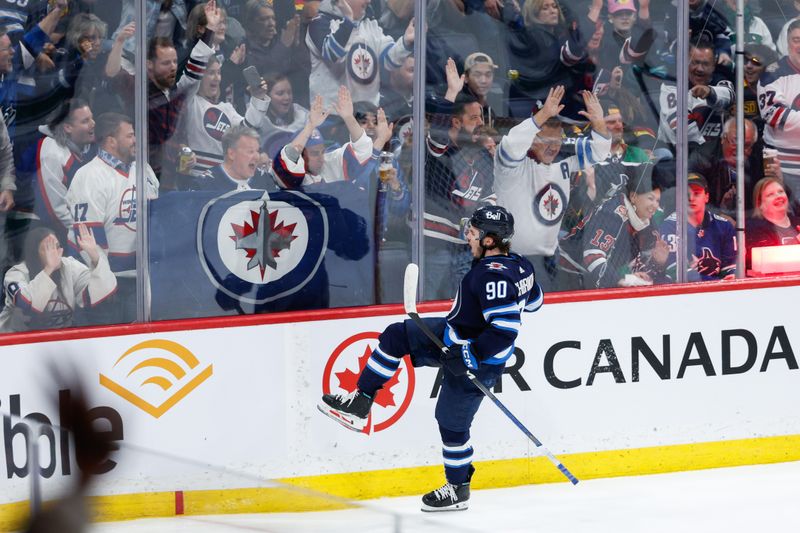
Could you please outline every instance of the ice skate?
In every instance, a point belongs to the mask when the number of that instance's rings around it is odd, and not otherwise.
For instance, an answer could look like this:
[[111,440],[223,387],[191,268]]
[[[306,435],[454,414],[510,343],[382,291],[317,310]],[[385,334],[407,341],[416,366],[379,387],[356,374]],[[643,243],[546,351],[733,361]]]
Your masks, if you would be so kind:
[[327,394],[323,395],[322,400],[318,405],[318,409],[326,415],[352,431],[362,432],[367,423],[370,409],[373,402],[373,398],[356,389],[356,390],[348,394]]
[[455,485],[448,482],[440,488],[425,494],[422,498],[422,503],[421,510],[427,512],[459,511],[468,509],[470,494],[470,482]]

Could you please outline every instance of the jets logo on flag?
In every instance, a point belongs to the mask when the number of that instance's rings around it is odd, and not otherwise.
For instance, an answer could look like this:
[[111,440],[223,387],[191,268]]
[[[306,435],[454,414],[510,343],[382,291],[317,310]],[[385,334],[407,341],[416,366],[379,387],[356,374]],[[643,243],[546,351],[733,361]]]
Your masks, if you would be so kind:
[[245,303],[260,304],[288,296],[302,289],[316,274],[323,260],[328,241],[329,228],[325,209],[313,199],[298,191],[284,191],[272,194],[259,190],[231,191],[208,202],[201,213],[197,231],[198,256],[209,279],[216,288],[231,297]]

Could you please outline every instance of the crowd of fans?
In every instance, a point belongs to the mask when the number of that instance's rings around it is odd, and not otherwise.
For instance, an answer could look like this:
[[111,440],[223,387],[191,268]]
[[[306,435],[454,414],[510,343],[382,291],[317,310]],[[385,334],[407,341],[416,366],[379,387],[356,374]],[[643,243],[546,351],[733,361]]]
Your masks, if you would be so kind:
[[[688,72],[678,72],[676,3],[641,0],[428,0],[427,5],[425,95],[413,95],[415,23],[414,0],[146,0],[146,28],[136,28],[134,0],[0,0],[0,270],[4,280],[0,332],[131,321],[136,317],[136,194],[155,203],[166,194],[247,190],[323,192],[360,199],[373,258],[374,293],[363,304],[399,302],[401,269],[411,258],[412,179],[424,179],[425,295],[428,299],[452,298],[456,281],[471,264],[462,221],[484,203],[505,205],[517,219],[515,249],[535,262],[538,282],[549,291],[658,284],[677,280],[675,179],[688,180],[688,280],[720,280],[734,278],[736,198],[744,196],[749,240],[760,245],[797,244],[800,183],[800,103],[800,1],[755,0],[745,3],[745,36],[735,34],[735,0],[685,0],[690,10]],[[135,89],[147,85],[147,161],[144,191],[136,191]],[[735,90],[745,94],[745,190],[736,190]],[[675,176],[675,144],[677,123],[688,120],[690,176]],[[424,98],[426,140],[413,143],[411,117],[414,97]],[[146,80],[136,78],[135,35],[147,31]],[[689,117],[677,117],[677,76],[689,77]],[[745,42],[745,87],[735,87],[734,42]],[[411,162],[413,149],[425,150],[425,175],[414,177]]]

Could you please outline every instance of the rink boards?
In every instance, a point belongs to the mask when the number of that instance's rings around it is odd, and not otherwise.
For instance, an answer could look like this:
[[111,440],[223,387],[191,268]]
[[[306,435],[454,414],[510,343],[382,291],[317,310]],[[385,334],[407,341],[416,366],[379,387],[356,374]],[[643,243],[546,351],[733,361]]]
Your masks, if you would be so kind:
[[[318,412],[315,405],[323,392],[349,390],[377,340],[378,333],[390,323],[404,318],[400,306],[299,315],[251,317],[231,321],[179,322],[17,339],[0,349],[0,412],[14,416],[3,423],[5,468],[0,501],[0,528],[9,528],[25,511],[31,484],[26,431],[32,421],[60,423],[59,401],[65,404],[71,391],[53,386],[49,371],[53,362],[83,378],[98,426],[109,432],[121,449],[95,484],[97,518],[108,520],[147,516],[336,508],[340,503],[269,486],[268,478],[353,499],[421,493],[442,483],[441,448],[434,413],[440,377],[436,368],[411,368],[407,361],[377,400],[367,434],[349,432]],[[792,303],[800,301],[799,286],[746,282],[693,293],[671,289],[646,291],[638,298],[620,298],[614,293],[548,298],[541,311],[525,316],[515,352],[496,394],[528,428],[581,479],[800,460],[800,416],[797,410],[800,334]],[[477,470],[475,488],[566,481],[507,418],[488,401],[482,406],[471,432]],[[47,429],[37,440],[44,499],[53,498],[76,474],[74,451],[64,431]],[[429,304],[430,316],[443,315],[447,307]]]

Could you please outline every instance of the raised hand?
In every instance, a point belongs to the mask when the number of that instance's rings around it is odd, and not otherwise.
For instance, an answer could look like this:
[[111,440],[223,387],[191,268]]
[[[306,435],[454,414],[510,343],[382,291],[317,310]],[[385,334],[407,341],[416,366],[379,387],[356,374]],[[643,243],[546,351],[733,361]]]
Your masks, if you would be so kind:
[[241,65],[244,61],[246,57],[246,43],[242,43],[234,49],[231,53],[229,59],[231,62],[237,65]]
[[40,252],[40,258],[43,264],[43,269],[48,276],[57,270],[61,268],[61,261],[63,253],[63,250],[57,238],[52,234],[50,234],[43,239]]
[[99,261],[99,251],[92,231],[88,228],[86,224],[79,224],[78,227],[79,233],[77,239],[80,249],[88,255],[92,262],[93,267],[97,265]]
[[217,32],[222,21],[222,17],[221,10],[217,6],[216,0],[208,0],[204,7],[204,11],[207,21],[206,27],[212,31]]
[[344,17],[352,21],[354,16],[353,11],[347,0],[338,0],[335,4],[339,9]]
[[403,38],[405,44],[409,47],[413,46],[415,38],[415,18],[412,17],[405,31]]
[[561,102],[565,93],[565,89],[563,85],[559,85],[550,89],[547,97],[542,107],[537,115],[540,113],[544,113],[543,122],[538,125],[541,126],[544,121],[556,116],[566,107]]
[[463,88],[465,81],[465,77],[463,74],[459,75],[455,61],[450,57],[449,57],[446,64],[445,69],[447,84],[447,91],[444,99],[454,103],[457,96]]
[[599,124],[605,124],[604,119],[604,111],[596,95],[589,91],[583,91],[582,94],[585,110],[577,112],[582,116],[586,117],[592,124],[595,129],[597,129]]
[[320,126],[327,118],[329,114],[329,111],[325,109],[321,95],[317,95],[312,102],[310,108],[308,118],[309,124],[314,128]]
[[122,28],[118,34],[116,38],[116,42],[120,44],[124,43],[124,42],[135,35],[136,27],[135,22],[131,22]]
[[285,27],[281,33],[281,41],[284,46],[290,47],[299,45],[299,40],[300,16],[296,15],[287,22]]
[[352,117],[354,113],[352,100],[350,92],[343,84],[339,87],[337,100],[335,107],[337,114],[341,117]]
[[388,123],[385,112],[382,108],[378,108],[377,113],[376,140],[375,144],[379,144],[381,147],[387,143],[391,138],[393,131],[394,123]]

